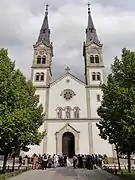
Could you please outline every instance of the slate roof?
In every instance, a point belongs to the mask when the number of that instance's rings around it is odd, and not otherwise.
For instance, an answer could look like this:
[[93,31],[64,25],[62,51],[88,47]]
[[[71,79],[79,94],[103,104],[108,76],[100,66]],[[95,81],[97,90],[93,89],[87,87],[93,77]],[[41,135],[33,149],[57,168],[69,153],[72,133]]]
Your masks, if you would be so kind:
[[42,26],[40,30],[40,33],[38,38],[37,43],[44,42],[46,42],[50,44],[50,32],[48,20],[48,5],[46,9],[45,15]]
[[95,29],[91,14],[90,8],[88,8],[88,25],[86,31],[86,42],[92,41],[93,42],[100,46],[102,46],[102,45],[99,40],[96,32],[96,27]]

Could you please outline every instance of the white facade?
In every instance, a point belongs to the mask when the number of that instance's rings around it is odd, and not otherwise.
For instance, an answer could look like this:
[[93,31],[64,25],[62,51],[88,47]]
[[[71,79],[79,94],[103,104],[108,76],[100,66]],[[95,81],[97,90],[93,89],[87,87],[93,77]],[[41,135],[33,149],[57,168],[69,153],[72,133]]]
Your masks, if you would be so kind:
[[[84,67],[85,71],[85,82],[81,81],[81,80],[70,73],[70,69],[67,67],[65,74],[57,79],[53,82],[51,82],[51,64],[53,55],[52,48],[52,44],[48,41],[47,43],[45,38],[43,42],[37,42],[34,48],[34,58],[32,68],[32,81],[37,90],[36,89],[36,93],[40,96],[40,102],[43,106],[45,114],[45,122],[40,129],[39,131],[46,130],[47,134],[44,138],[39,146],[31,147],[30,154],[36,153],[39,154],[47,153],[50,154],[72,153],[81,154],[90,154],[95,153],[106,154],[112,158],[114,153],[112,147],[108,142],[103,140],[99,135],[99,131],[96,125],[99,122],[100,118],[97,113],[97,110],[101,103],[102,97],[102,92],[100,87],[100,83],[103,83],[103,71],[104,67],[103,63],[102,46],[98,41],[93,40],[86,40],[84,47],[84,55],[85,63]],[[46,57],[44,62],[42,63],[42,57]],[[37,62],[41,60],[41,63]],[[93,60],[93,56],[94,58],[94,63]],[[70,139],[72,136],[72,140]]]

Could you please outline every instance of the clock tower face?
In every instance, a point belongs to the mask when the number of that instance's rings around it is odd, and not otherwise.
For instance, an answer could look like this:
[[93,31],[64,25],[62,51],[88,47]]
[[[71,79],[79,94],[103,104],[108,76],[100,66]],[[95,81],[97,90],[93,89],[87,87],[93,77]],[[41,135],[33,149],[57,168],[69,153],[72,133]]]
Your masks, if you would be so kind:
[[45,51],[44,53],[44,50],[40,50],[39,53],[39,55],[42,55],[40,56],[44,55]]

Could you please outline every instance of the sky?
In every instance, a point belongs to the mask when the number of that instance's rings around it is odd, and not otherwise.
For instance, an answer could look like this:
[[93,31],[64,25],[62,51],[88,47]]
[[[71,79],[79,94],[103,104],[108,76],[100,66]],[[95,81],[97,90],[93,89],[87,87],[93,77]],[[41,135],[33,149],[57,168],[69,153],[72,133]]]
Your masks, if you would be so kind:
[[[52,64],[53,78],[57,76],[62,75],[66,66],[69,66],[74,74],[78,75],[79,77],[83,77],[84,73],[83,44],[85,37],[85,31],[87,24],[87,15],[88,17],[87,8],[88,0],[56,0],[49,0],[46,2],[43,0],[0,0],[0,48],[4,47],[4,48],[8,49],[10,58],[16,62],[16,67],[21,69],[25,76],[29,79],[31,74],[31,68],[33,57],[33,46],[36,42],[43,21],[45,9],[45,3],[49,3],[49,21],[51,32],[51,41],[53,42],[54,50],[54,55]],[[135,48],[135,0],[91,0],[91,11],[95,27],[96,27],[98,36],[100,40],[103,45],[103,49],[104,63],[106,67],[106,73],[108,73],[110,65],[112,64],[115,56],[120,56],[121,52],[121,49],[125,47],[134,50]]]

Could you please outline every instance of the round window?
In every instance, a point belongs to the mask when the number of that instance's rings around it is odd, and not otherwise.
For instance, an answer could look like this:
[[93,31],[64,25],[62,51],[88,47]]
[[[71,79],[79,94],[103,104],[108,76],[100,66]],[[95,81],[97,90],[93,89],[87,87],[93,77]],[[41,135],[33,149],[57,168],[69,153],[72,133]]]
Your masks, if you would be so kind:
[[64,98],[67,100],[70,100],[73,96],[72,92],[68,91],[67,90],[64,94]]

